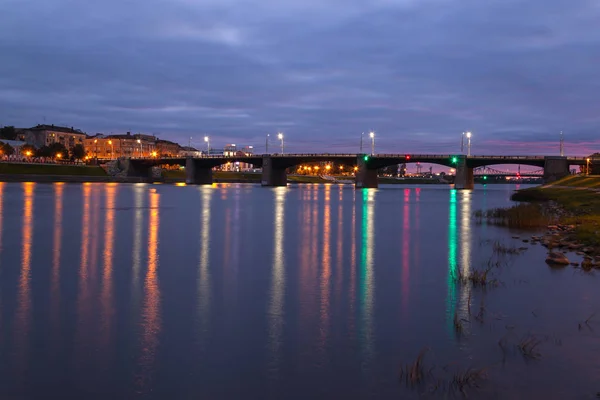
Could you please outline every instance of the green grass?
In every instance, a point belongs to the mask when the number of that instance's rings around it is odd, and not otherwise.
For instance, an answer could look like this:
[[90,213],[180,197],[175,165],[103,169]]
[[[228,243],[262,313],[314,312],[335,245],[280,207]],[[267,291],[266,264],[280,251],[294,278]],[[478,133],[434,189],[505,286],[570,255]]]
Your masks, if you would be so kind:
[[591,189],[600,189],[600,176],[569,176],[548,185],[521,190],[512,195],[513,200],[535,203],[553,201],[568,211],[568,215],[560,217],[559,224],[575,225],[575,239],[587,246],[600,247],[600,192]]
[[600,176],[596,175],[573,175],[561,179],[551,183],[545,186],[551,187],[554,186],[566,186],[570,187],[591,188],[600,188]]
[[96,176],[107,176],[106,172],[100,166],[85,166],[63,165],[41,164],[0,163],[0,174],[6,174],[19,175],[23,174],[30,175],[57,175]]

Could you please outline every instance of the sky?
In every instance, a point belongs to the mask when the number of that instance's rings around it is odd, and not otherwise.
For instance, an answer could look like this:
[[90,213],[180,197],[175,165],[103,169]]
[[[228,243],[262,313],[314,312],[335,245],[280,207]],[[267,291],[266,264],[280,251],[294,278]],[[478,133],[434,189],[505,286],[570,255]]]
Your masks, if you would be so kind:
[[559,154],[559,131],[564,131],[566,154],[583,155],[600,150],[600,73],[600,1],[594,0],[174,0],[0,0],[0,125],[27,127],[42,123],[72,126],[88,133],[152,133],[164,138],[201,147],[204,135],[210,135],[213,148],[229,143],[255,146],[258,152],[265,149],[266,134],[270,134],[271,146],[277,146],[276,132],[284,133],[286,152],[359,152],[361,132],[375,131],[375,150],[379,153],[451,153],[460,151],[461,132],[472,131],[472,154]]

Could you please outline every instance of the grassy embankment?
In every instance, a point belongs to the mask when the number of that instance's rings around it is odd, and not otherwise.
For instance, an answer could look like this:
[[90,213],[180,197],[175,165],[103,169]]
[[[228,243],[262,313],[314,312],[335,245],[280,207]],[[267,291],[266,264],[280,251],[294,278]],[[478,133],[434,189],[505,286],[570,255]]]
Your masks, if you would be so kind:
[[521,190],[513,194],[512,200],[525,202],[510,208],[489,210],[485,212],[478,211],[474,214],[480,220],[484,219],[494,224],[517,228],[544,228],[550,224],[557,224],[565,226],[575,226],[569,237],[586,246],[592,246],[600,251],[600,176],[570,176],[550,184]]
[[512,196],[513,200],[535,203],[552,201],[566,212],[557,218],[559,224],[575,225],[575,236],[578,241],[584,244],[596,247],[600,247],[600,176],[570,176],[550,184],[518,191]]
[[43,164],[31,164],[9,163],[0,163],[0,174],[13,175],[46,175],[69,176],[107,176],[106,172],[100,166],[85,166],[65,165]]

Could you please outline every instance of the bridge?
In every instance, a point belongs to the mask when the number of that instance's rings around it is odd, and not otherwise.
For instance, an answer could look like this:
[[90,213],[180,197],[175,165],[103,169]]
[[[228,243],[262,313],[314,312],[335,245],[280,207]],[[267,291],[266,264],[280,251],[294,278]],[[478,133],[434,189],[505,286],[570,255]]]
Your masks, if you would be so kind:
[[511,171],[506,171],[500,170],[486,166],[474,168],[474,176],[497,177],[512,177],[535,178],[539,178],[543,177],[544,173],[544,168],[531,171],[523,172],[520,171],[520,164],[517,172]]
[[274,154],[231,156],[175,157],[129,158],[124,160],[128,177],[147,178],[151,176],[151,167],[161,165],[180,165],[185,167],[187,184],[213,184],[212,168],[232,162],[246,163],[262,169],[262,177],[261,181],[263,186],[287,186],[287,169],[304,163],[331,162],[358,167],[355,177],[355,188],[378,188],[378,170],[388,166],[406,163],[432,163],[456,169],[455,189],[472,189],[474,185],[474,170],[477,168],[501,164],[527,165],[542,168],[544,180],[550,182],[568,175],[570,165],[586,165],[586,157],[540,156],[471,156],[447,154],[434,155],[428,154],[340,154],[334,153],[308,154]]

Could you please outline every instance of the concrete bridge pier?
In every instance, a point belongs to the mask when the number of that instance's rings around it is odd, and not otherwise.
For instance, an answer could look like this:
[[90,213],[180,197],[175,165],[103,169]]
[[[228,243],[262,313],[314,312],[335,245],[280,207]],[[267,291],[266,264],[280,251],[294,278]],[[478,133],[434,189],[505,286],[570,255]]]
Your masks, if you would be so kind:
[[569,175],[570,173],[569,169],[569,165],[567,157],[555,156],[546,156],[544,162],[544,174],[543,176],[546,183],[552,182]]
[[358,170],[355,177],[355,189],[372,188],[377,188],[378,184],[377,169],[370,169],[369,166],[370,157],[365,155],[358,155],[357,162]]
[[467,157],[463,156],[457,156],[456,158],[457,160],[455,170],[456,168],[454,188],[457,189],[474,189],[474,175],[473,168],[467,165]]
[[212,167],[201,166],[201,160],[196,160],[190,157],[186,159],[186,164],[185,168],[186,172],[186,184],[211,185],[213,182],[212,171]]
[[125,171],[127,177],[132,177],[139,178],[145,180],[151,180],[153,177],[152,173],[152,169],[153,165],[149,164],[145,164],[144,162],[130,159],[128,160],[121,159],[116,162],[126,164],[122,166]]
[[262,171],[261,186],[267,186],[276,187],[287,186],[287,174],[286,170],[287,168],[283,165],[278,165],[276,158],[269,156],[263,156]]

